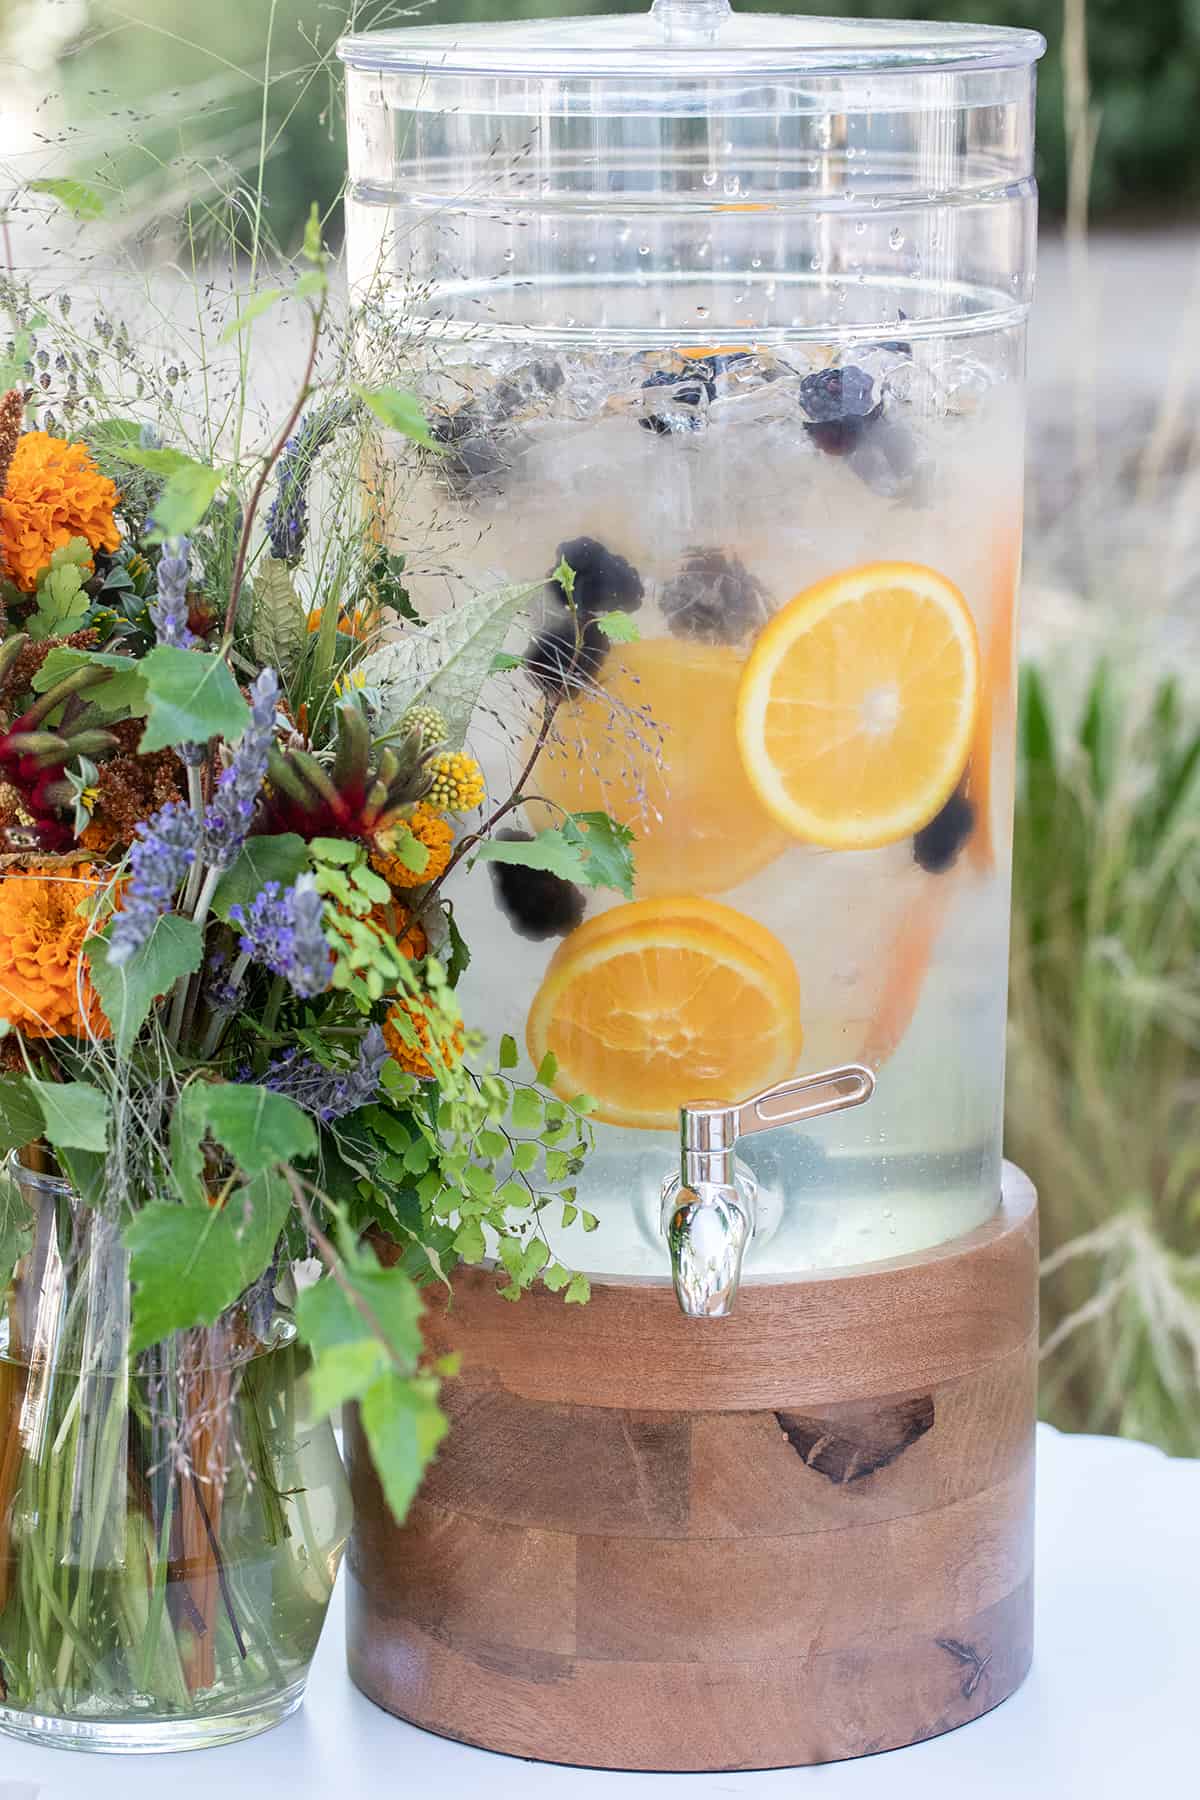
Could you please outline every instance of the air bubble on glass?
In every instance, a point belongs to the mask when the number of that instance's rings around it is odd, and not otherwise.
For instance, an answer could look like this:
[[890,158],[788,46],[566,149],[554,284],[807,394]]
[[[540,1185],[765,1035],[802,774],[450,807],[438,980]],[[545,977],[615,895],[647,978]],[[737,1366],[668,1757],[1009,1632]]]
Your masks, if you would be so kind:
[[702,174],[702,182],[705,187],[711,188],[715,186],[719,178],[717,169],[706,169]]
[[894,250],[899,250],[904,245],[905,239],[903,232],[897,227],[893,227],[889,233],[889,245]]
[[752,269],[757,270],[761,268],[762,264],[762,257],[756,256],[751,259],[750,265]]
[[723,191],[728,196],[735,196],[739,194],[741,190],[741,185],[740,178],[736,175],[730,175],[725,178],[723,185]]

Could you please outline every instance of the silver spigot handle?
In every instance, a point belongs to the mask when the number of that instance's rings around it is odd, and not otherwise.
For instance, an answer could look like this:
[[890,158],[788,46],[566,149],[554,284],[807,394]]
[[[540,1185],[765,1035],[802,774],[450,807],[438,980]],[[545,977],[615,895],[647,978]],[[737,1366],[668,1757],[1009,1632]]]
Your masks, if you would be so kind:
[[748,1099],[738,1109],[737,1136],[744,1136],[863,1104],[872,1097],[876,1079],[870,1069],[863,1065],[851,1064],[841,1067],[791,1079],[777,1084]]
[[726,1317],[736,1299],[744,1253],[755,1226],[755,1186],[749,1172],[735,1168],[735,1149],[738,1138],[863,1104],[874,1093],[875,1077],[867,1066],[851,1064],[785,1080],[733,1106],[699,1102],[683,1105],[680,1114],[680,1171],[663,1185],[662,1224],[669,1248],[676,1294],[683,1312],[690,1317]]

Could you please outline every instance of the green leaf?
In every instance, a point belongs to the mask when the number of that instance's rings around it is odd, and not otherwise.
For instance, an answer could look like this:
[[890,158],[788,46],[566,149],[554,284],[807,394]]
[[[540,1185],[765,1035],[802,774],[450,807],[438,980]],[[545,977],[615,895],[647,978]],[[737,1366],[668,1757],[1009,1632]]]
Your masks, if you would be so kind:
[[19,1183],[10,1176],[6,1170],[0,1170],[0,1292],[6,1288],[17,1263],[32,1248],[33,1234],[33,1220],[31,1210]]
[[31,1093],[25,1077],[17,1076],[0,1076],[0,1155],[6,1155],[9,1151],[22,1148],[41,1135],[44,1115],[36,1097]]
[[47,692],[61,680],[82,666],[96,666],[113,671],[111,679],[87,690],[87,703],[108,718],[144,713],[146,705],[145,679],[141,663],[129,656],[80,649],[60,645],[50,650],[32,681],[33,691],[40,693]]
[[478,1220],[470,1219],[461,1224],[454,1238],[453,1248],[463,1261],[470,1264],[476,1264],[483,1261],[485,1254],[485,1240],[481,1224]]
[[429,859],[428,847],[419,840],[408,827],[400,827],[387,841],[390,854],[394,855],[406,870],[418,876],[423,874]]
[[254,582],[251,639],[254,654],[262,665],[273,667],[285,681],[292,675],[303,654],[308,636],[306,611],[296,589],[287,564],[273,557],[265,559]]
[[442,453],[443,447],[432,436],[419,399],[414,393],[392,387],[372,390],[356,385],[352,390],[387,429],[401,434],[431,451]]
[[512,1116],[514,1127],[521,1131],[537,1131],[542,1127],[544,1116],[544,1108],[541,1096],[532,1088],[519,1088],[514,1092],[512,1102]]
[[631,847],[635,837],[631,829],[618,823],[605,812],[590,811],[573,814],[565,820],[561,828],[567,841],[580,848],[585,858],[583,881],[590,887],[617,889],[628,901],[633,899],[635,870]]
[[504,651],[497,653],[492,660],[490,672],[494,674],[513,671],[524,667],[524,658]]
[[581,1273],[575,1273],[568,1286],[564,1297],[567,1304],[583,1304],[588,1302],[591,1296],[590,1283],[587,1276]]
[[628,899],[633,899],[634,865],[630,849],[634,834],[601,811],[568,816],[560,826],[545,828],[530,840],[489,839],[476,850],[475,860],[518,865],[550,873],[576,885],[616,888]]
[[140,422],[134,419],[112,416],[92,422],[88,428],[88,441],[101,448],[123,454],[130,449],[140,446],[142,427]]
[[234,340],[238,335],[271,310],[285,297],[287,290],[279,285],[261,290],[253,296],[239,303],[238,315],[225,326],[218,339],[218,345],[224,345]]
[[446,961],[446,971],[448,983],[452,988],[456,986],[461,976],[470,965],[471,957],[469,946],[458,925],[453,911],[449,910],[446,915],[446,927],[449,946],[449,955]]
[[48,195],[79,220],[86,222],[95,221],[103,216],[105,209],[105,200],[97,190],[81,180],[70,178],[43,178],[31,181],[28,185],[31,191]]
[[148,543],[161,543],[175,537],[188,534],[202,521],[225,478],[224,471],[191,462],[170,476],[154,504],[151,521],[153,528],[145,538]]
[[48,637],[66,635],[78,628],[91,605],[90,598],[82,589],[92,566],[92,552],[86,539],[78,536],[54,551],[49,567],[38,584],[36,610],[26,622],[25,628],[35,642]]
[[110,1110],[108,1095],[89,1084],[75,1081],[56,1083],[30,1076],[29,1087],[43,1115],[45,1136],[54,1147],[102,1152],[106,1149]]
[[538,1067],[536,1074],[536,1080],[541,1086],[549,1088],[553,1086],[558,1072],[557,1058],[552,1051],[547,1051]]
[[318,861],[343,866],[351,866],[358,862],[363,854],[361,845],[349,840],[329,838],[316,838],[311,841],[309,848],[314,859]]
[[171,447],[145,447],[140,444],[140,432],[132,441],[113,445],[114,449],[118,450],[121,460],[167,479],[181,471],[203,467],[184,452]]
[[277,836],[263,835],[247,839],[241,852],[219,881],[212,900],[212,911],[219,920],[227,921],[233,905],[250,906],[267,882],[274,881],[287,888],[308,868],[307,846],[297,834],[282,834]]
[[511,1034],[504,1034],[500,1041],[498,1062],[501,1070],[509,1070],[517,1067],[520,1059],[517,1045]]
[[322,240],[321,219],[318,203],[313,201],[305,225],[305,230],[301,249],[301,253],[310,263],[321,264],[325,261],[325,252]]
[[407,1373],[415,1373],[423,1346],[420,1322],[422,1308],[418,1289],[398,1268],[383,1268],[369,1254],[355,1252],[343,1262],[342,1281],[324,1280],[302,1291],[297,1300],[296,1315],[299,1332],[318,1357],[332,1348],[361,1340],[364,1336],[383,1343],[394,1366]]
[[460,748],[495,656],[515,618],[543,588],[540,582],[478,595],[446,611],[421,629],[375,648],[358,666],[366,686],[380,693],[378,730],[391,730],[410,706],[420,703],[434,706],[446,719],[448,748]]
[[205,743],[218,734],[233,743],[240,736],[250,714],[247,705],[224,659],[206,652],[159,645],[143,659],[148,701],[148,719],[139,747],[142,753],[188,743]]
[[192,921],[169,912],[157,920],[146,943],[125,964],[111,965],[107,937],[88,940],[88,955],[92,980],[105,1015],[113,1029],[116,1051],[121,1058],[127,1056],[157,997],[168,995],[180,977],[197,972],[203,955],[203,931]]
[[640,632],[636,621],[630,614],[620,611],[611,611],[595,617],[595,622],[603,633],[614,643],[625,644],[637,642],[640,638]]
[[364,1336],[350,1342],[331,1345],[315,1358],[309,1377],[309,1392],[315,1416],[321,1418],[343,1405],[358,1398],[391,1369],[386,1349],[378,1338]]
[[211,1206],[205,1200],[183,1205],[167,1201],[153,1201],[139,1209],[123,1236],[131,1257],[130,1273],[134,1285],[132,1349],[135,1353],[156,1344],[175,1331],[199,1324],[212,1324],[266,1268],[290,1210],[291,1195],[283,1179],[268,1172],[234,1190],[224,1206]]
[[431,1379],[412,1381],[390,1374],[372,1386],[361,1401],[361,1419],[373,1460],[388,1504],[398,1523],[402,1522],[418,1489],[425,1470],[446,1433],[449,1425],[436,1400],[436,1383]]
[[560,827],[545,828],[529,841],[490,839],[479,846],[474,860],[517,865],[550,873],[565,881],[578,884],[586,881],[586,861],[578,846],[568,841]]
[[200,1149],[207,1131],[223,1146],[245,1174],[250,1177],[315,1154],[317,1147],[317,1131],[311,1116],[284,1095],[262,1087],[238,1083],[193,1081],[185,1088],[176,1106],[171,1125],[173,1167],[185,1199],[193,1202],[202,1198]]

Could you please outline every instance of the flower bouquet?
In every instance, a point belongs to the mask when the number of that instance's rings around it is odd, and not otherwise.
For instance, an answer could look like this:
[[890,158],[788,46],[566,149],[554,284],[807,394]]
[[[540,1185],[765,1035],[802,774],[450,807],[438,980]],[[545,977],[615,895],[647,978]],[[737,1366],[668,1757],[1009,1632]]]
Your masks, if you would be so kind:
[[[588,1102],[549,1095],[553,1067],[520,1073],[517,1046],[505,1039],[492,1060],[459,1013],[454,986],[468,956],[445,884],[480,856],[556,880],[632,885],[628,832],[595,813],[530,836],[496,828],[519,804],[568,682],[542,683],[511,791],[490,798],[463,739],[487,681],[512,679],[504,637],[542,586],[473,596],[440,618],[419,620],[405,593],[403,559],[383,546],[362,476],[378,433],[397,430],[439,454],[410,395],[357,382],[347,353],[323,365],[329,335],[326,257],[314,222],[289,301],[308,316],[306,366],[288,415],[255,453],[214,403],[192,433],[168,378],[161,407],[140,374],[133,417],[117,410],[138,366],[129,336],[102,316],[77,333],[65,294],[53,322],[9,282],[14,332],[0,399],[0,1148],[10,1159],[0,1198],[0,1280],[8,1290],[0,1345],[0,1726],[47,1740],[129,1751],[226,1740],[272,1724],[299,1701],[349,1525],[329,1414],[355,1401],[388,1503],[402,1516],[445,1429],[438,1384],[454,1371],[423,1353],[420,1292],[463,1260],[497,1257],[511,1297],[536,1280],[578,1302],[589,1289],[550,1249],[547,1217],[590,1226],[571,1185],[589,1145]],[[563,659],[584,642],[565,564],[557,572]],[[270,293],[244,301],[223,335],[241,351]]]

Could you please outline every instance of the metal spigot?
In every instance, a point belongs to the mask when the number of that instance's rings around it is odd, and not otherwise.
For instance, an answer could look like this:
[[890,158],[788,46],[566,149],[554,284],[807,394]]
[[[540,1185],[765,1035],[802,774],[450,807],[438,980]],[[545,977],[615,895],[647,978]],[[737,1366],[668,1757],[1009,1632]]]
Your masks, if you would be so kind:
[[681,1170],[663,1183],[661,1219],[670,1254],[674,1287],[681,1310],[687,1317],[728,1317],[738,1292],[745,1250],[755,1230],[758,1186],[747,1169],[736,1165],[735,1150],[739,1138],[865,1103],[874,1091],[875,1079],[868,1067],[852,1064],[784,1081],[738,1104],[689,1103],[680,1109]]

